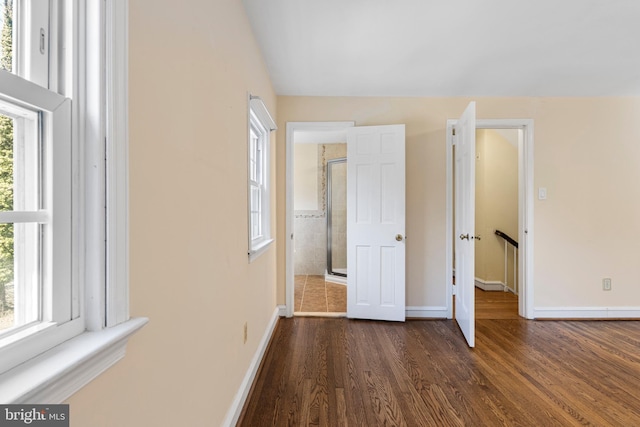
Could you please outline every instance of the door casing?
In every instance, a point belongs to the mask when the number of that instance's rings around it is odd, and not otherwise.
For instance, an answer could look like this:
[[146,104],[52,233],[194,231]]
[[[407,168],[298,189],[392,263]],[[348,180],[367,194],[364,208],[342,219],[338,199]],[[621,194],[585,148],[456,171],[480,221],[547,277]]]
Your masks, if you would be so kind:
[[[534,319],[534,287],[533,272],[534,230],[533,209],[534,205],[533,170],[534,125],[533,119],[486,119],[476,121],[476,129],[522,129],[518,144],[518,239],[520,243],[518,265],[519,300],[518,307],[519,315],[528,319]],[[453,309],[452,305],[453,289],[452,275],[453,269],[453,143],[452,133],[457,120],[447,120],[446,131],[446,251],[445,267],[447,274],[447,318],[453,318]]]

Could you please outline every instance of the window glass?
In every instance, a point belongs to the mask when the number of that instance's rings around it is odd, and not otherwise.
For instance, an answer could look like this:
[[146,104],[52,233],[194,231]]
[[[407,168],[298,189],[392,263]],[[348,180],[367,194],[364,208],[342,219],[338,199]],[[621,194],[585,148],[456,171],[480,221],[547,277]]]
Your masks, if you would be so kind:
[[41,158],[38,134],[38,114],[32,111],[0,100],[0,214],[0,284],[0,334],[25,325],[40,319],[40,297],[43,283],[41,279],[42,250],[40,237],[46,222],[40,213],[40,162]]
[[12,72],[13,49],[13,0],[0,0],[0,69],[7,71]]
[[249,243],[249,257],[250,261],[263,252],[272,241],[270,229],[270,190],[269,186],[270,142],[270,132],[276,129],[275,123],[271,117],[261,99],[251,95],[249,107],[248,171],[248,201]]
[[263,148],[265,140],[268,135],[255,116],[252,114],[251,119],[249,147],[249,170],[250,192],[250,225],[251,241],[255,242],[264,238],[263,228],[264,216],[263,210],[264,206],[263,200],[266,195],[267,190],[265,186],[266,178],[263,173],[266,169],[264,152]]

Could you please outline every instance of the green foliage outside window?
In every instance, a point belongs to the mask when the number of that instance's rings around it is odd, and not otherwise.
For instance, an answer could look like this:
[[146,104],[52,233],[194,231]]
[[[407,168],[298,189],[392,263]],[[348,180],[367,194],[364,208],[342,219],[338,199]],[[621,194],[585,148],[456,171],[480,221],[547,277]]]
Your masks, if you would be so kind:
[[[8,211],[13,209],[13,119],[0,114],[0,211]],[[0,227],[0,314],[13,309],[13,301],[8,299],[6,294],[7,286],[13,282],[14,259],[13,225],[3,223]],[[2,0],[2,29],[0,35],[0,68],[7,71],[12,71],[12,18],[13,0]]]

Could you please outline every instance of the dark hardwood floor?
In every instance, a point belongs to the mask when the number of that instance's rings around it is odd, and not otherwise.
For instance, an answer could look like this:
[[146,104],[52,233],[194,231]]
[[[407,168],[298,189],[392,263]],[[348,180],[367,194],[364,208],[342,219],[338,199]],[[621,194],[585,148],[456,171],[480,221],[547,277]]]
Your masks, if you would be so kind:
[[475,290],[475,319],[517,319],[520,317],[518,313],[518,297],[511,292],[495,291],[485,291],[476,287]]
[[558,426],[585,425],[612,426],[640,426],[640,321],[529,321],[522,319],[476,320],[476,347],[470,350],[453,320],[415,320],[401,323],[301,317],[280,320],[238,425],[255,427],[266,426]]

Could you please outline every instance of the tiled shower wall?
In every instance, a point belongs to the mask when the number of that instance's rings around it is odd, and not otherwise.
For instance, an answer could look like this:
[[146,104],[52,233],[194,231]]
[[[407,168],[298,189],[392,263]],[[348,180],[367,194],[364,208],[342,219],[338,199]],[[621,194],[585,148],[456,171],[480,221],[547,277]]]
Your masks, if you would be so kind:
[[324,275],[326,268],[327,249],[326,228],[326,219],[324,216],[320,218],[298,217],[296,216],[294,220],[294,274],[317,275]]
[[326,176],[325,169],[327,160],[346,157],[346,144],[339,143],[335,144],[318,144],[318,170],[321,176],[318,182],[318,191],[322,201],[321,210],[316,212],[304,211],[294,211],[294,274],[322,275],[326,272],[327,246],[326,209]]

